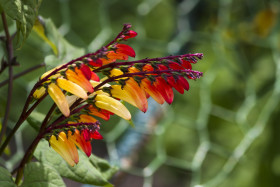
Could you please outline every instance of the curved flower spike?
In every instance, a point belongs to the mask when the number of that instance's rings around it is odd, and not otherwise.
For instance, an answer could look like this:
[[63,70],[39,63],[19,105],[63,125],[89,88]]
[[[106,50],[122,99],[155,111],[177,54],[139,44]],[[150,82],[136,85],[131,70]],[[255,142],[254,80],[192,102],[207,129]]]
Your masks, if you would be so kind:
[[121,117],[126,120],[130,120],[131,119],[131,115],[127,108],[119,101],[111,97],[104,95],[97,95],[95,99],[95,105],[99,108],[107,110]]
[[64,90],[69,92],[77,96],[78,97],[79,97],[86,100],[88,98],[87,94],[84,90],[83,88],[76,84],[70,81],[63,78],[58,78],[57,81],[57,85]]
[[68,140],[66,135],[64,132],[60,132],[59,136],[58,134],[58,140],[53,134],[49,140],[49,142],[51,146],[66,162],[73,167],[73,166],[79,162],[79,158],[77,149],[73,142],[72,142]]
[[64,116],[68,117],[70,114],[69,106],[67,100],[65,96],[61,90],[55,83],[52,83],[48,85],[48,92],[50,96],[56,104]]

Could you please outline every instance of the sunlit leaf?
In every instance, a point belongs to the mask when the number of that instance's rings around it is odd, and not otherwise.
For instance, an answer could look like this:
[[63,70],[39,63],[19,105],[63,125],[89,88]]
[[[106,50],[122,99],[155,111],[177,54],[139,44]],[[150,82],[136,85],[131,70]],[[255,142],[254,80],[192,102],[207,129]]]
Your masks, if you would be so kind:
[[45,115],[39,112],[35,111],[33,111],[27,119],[28,124],[32,127],[37,131],[39,131],[40,127],[41,124],[45,116]]
[[51,69],[55,67],[60,64],[65,63],[72,60],[73,59],[83,55],[86,51],[82,48],[79,48],[71,44],[66,40],[64,38],[60,33],[54,24],[51,19],[47,19],[41,18],[40,17],[41,23],[44,23],[44,30],[45,34],[49,41],[51,41],[55,46],[57,51],[57,55],[49,55],[45,57],[45,62],[48,69]]
[[43,0],[0,0],[0,5],[5,13],[11,18],[17,21],[16,22],[18,33],[17,31],[18,36],[21,36],[19,42],[20,40],[20,45],[25,41],[31,31],[37,16],[38,12],[38,10],[42,1]]
[[117,170],[117,168],[110,166],[108,162],[102,159],[100,159],[93,155],[89,158],[83,153],[79,150],[79,163],[73,167],[69,165],[48,145],[47,141],[41,141],[38,145],[34,154],[36,158],[42,162],[52,166],[59,172],[61,176],[71,179],[75,181],[87,184],[91,184],[101,186],[113,186],[107,181]]
[[1,186],[6,187],[16,187],[16,185],[13,181],[12,177],[9,171],[6,169],[2,167],[0,167],[0,186],[3,187]]
[[57,171],[52,167],[46,164],[41,163],[37,162],[32,162],[28,164],[27,164],[24,171],[24,180],[22,185],[20,186],[23,187],[39,187],[37,186],[44,187],[64,187],[65,185],[61,177]]
[[45,26],[43,20],[39,18],[38,17],[35,21],[35,23],[33,29],[47,44],[51,47],[55,55],[59,54],[58,53],[58,51],[56,45],[51,41],[50,41],[46,35]]

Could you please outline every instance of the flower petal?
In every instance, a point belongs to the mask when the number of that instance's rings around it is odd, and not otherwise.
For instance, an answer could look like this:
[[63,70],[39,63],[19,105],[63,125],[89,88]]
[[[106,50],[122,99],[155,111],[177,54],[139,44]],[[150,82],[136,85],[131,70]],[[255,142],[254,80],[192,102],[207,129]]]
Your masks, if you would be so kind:
[[42,88],[41,86],[38,90],[37,88],[33,94],[33,97],[36,99],[40,99],[46,92],[46,88],[42,86]]
[[99,108],[107,110],[123,118],[124,119],[129,120],[131,119],[131,115],[127,108],[120,102],[117,100],[111,97],[104,95],[97,95],[95,99],[95,105]]
[[87,141],[83,138],[85,137],[81,135],[79,130],[76,129],[73,135],[71,131],[68,131],[68,135],[69,141],[70,141],[76,145],[82,150],[83,150],[88,157],[91,155],[92,149],[91,142],[89,141]]
[[102,109],[98,109],[91,105],[88,107],[89,112],[90,110],[89,114],[99,117],[107,121],[108,120],[110,119],[110,113],[107,111]]
[[67,139],[66,134],[63,132],[61,132],[58,136],[58,140],[53,134],[51,137],[49,141],[49,142],[51,146],[66,162],[73,167],[73,166],[79,162],[79,158],[77,149],[75,145]]
[[77,84],[85,90],[91,93],[94,91],[92,86],[89,81],[84,75],[82,71],[76,67],[75,66],[75,71],[73,71],[70,69],[69,69],[66,71],[66,75],[67,79]]
[[58,86],[64,90],[69,92],[85,100],[88,98],[87,94],[84,90],[83,88],[76,84],[70,81],[63,78],[58,78],[57,81]]
[[65,96],[61,90],[55,83],[52,83],[48,85],[48,92],[50,96],[56,104],[64,116],[68,117],[70,114],[69,106]]

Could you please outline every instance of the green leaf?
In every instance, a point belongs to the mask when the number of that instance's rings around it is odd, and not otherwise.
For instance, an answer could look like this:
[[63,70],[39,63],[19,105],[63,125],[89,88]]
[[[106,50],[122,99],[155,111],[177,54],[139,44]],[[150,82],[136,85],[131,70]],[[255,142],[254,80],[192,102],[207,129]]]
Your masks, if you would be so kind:
[[93,155],[89,158],[83,153],[79,150],[79,163],[73,167],[72,167],[65,162],[60,155],[55,152],[50,146],[49,148],[47,141],[44,140],[39,143],[34,154],[37,159],[42,162],[50,165],[56,169],[60,174],[62,176],[73,180],[79,182],[86,184],[89,184],[101,186],[113,186],[107,181],[117,170],[117,168],[110,166],[108,162]]
[[1,5],[3,11],[10,17],[15,20],[16,20],[17,25],[18,37],[21,33],[22,36],[20,44],[22,44],[26,39],[31,31],[37,16],[40,5],[42,0],[0,0],[0,7]]
[[35,111],[33,111],[27,119],[28,124],[32,127],[37,131],[39,131],[41,125],[43,120],[44,120],[45,116],[45,115],[39,112]]
[[44,21],[40,17],[36,19],[35,22],[33,29],[38,35],[40,37],[51,47],[55,55],[58,55],[58,50],[55,44],[51,41],[49,39],[46,35],[46,30]]
[[6,169],[2,167],[0,167],[0,186],[7,187],[16,187],[16,184],[15,184],[9,171]]
[[54,47],[55,45],[56,50],[58,51],[53,53],[55,53],[55,55],[50,55],[45,57],[45,62],[47,66],[48,70],[58,66],[59,64],[66,63],[70,61],[75,58],[82,56],[85,52],[86,51],[82,48],[75,47],[66,40],[64,38],[60,33],[54,24],[51,19],[45,19],[41,17],[40,16],[40,21],[41,25],[44,29],[44,32],[46,37],[54,46],[51,46],[54,51]]
[[37,162],[32,162],[28,164],[27,164],[24,171],[24,180],[21,186],[22,187],[36,187],[40,186],[41,187],[64,187],[65,185],[61,177],[57,171],[52,167],[46,164],[41,163]]

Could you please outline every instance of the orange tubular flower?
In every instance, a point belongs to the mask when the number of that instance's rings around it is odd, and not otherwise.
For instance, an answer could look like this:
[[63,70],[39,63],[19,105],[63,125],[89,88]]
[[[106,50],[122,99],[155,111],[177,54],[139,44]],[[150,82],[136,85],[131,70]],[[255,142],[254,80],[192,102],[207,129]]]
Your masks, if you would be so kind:
[[85,114],[81,114],[79,117],[81,118],[78,120],[79,122],[88,123],[95,123],[97,120],[95,118]]
[[[125,84],[123,87],[123,89],[130,95],[125,99],[128,99],[131,104],[133,105],[135,104],[141,111],[146,112],[148,107],[148,104],[146,94],[144,90],[140,87],[139,87],[138,83],[133,80],[133,78],[129,78],[125,83]],[[118,76],[123,74],[120,70],[116,69],[113,69],[111,72],[111,76]],[[130,100],[134,99],[133,100],[133,101]]]
[[83,150],[88,157],[91,155],[92,149],[90,139],[88,140],[86,140],[82,134],[81,134],[79,130],[76,129],[73,135],[71,131],[68,131],[68,140],[72,142],[72,143],[76,145],[82,150]]
[[85,90],[91,93],[94,91],[92,86],[89,81],[85,76],[83,72],[77,67],[76,68],[75,66],[74,71],[69,69],[66,71],[66,75],[67,79],[77,84]]
[[117,60],[128,60],[128,57],[135,57],[135,52],[132,47],[129,46],[125,44],[115,44],[117,45],[113,46],[114,50],[110,51],[107,52],[106,58],[103,58],[101,59],[104,66],[105,65],[114,62]]
[[112,115],[112,113],[103,109],[98,109],[91,105],[88,107],[89,113],[89,114],[99,117],[107,121],[108,120],[110,119],[110,115]]
[[[148,78],[143,78],[141,81],[141,86],[145,91],[148,94],[158,103],[161,104],[163,104],[165,100],[164,99],[160,93],[152,83],[152,82],[147,79]],[[132,68],[129,68],[129,72],[136,73],[134,72],[139,72],[139,70],[134,67],[130,67]]]
[[58,140],[53,134],[49,140],[50,145],[69,165],[73,166],[79,162],[79,158],[77,149],[73,142],[72,142],[68,140],[66,135],[64,132],[60,132],[58,136]]

